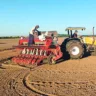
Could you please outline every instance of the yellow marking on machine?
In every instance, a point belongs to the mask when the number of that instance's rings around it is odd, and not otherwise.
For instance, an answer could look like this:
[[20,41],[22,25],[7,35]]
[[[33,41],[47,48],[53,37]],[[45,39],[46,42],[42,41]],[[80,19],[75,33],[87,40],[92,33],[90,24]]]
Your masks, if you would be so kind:
[[45,44],[45,42],[35,42],[35,44]]
[[[83,39],[84,43],[88,44],[92,44],[93,42],[93,37],[84,37]],[[94,44],[95,46],[96,44],[96,38]]]

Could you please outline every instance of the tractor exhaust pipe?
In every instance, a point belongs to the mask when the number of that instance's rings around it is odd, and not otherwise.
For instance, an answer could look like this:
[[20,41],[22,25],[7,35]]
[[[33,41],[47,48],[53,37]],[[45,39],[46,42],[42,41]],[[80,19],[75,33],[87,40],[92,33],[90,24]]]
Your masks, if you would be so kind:
[[92,46],[93,46],[95,41],[94,32],[94,26],[93,29],[93,39]]
[[94,35],[94,26],[93,28],[93,37]]

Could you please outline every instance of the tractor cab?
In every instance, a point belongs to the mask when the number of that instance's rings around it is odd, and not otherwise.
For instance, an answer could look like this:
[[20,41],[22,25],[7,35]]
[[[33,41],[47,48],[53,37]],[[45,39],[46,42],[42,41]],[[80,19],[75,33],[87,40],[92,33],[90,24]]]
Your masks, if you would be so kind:
[[73,38],[72,35],[73,35],[73,31],[82,30],[82,31],[86,29],[85,27],[69,27],[65,29],[66,32],[67,30],[69,38]]

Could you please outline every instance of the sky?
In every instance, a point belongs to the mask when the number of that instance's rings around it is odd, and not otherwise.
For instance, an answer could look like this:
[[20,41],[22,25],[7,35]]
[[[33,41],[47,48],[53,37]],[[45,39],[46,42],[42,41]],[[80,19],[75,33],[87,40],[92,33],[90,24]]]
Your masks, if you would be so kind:
[[41,27],[37,30],[44,31],[55,31],[55,30],[60,34],[66,34],[68,33],[64,30],[68,27],[86,27],[86,31],[80,31],[79,35],[80,34],[87,35],[91,35],[92,33],[92,27],[96,25],[96,0],[0,0],[0,36],[28,36],[29,32],[35,25],[39,25]]

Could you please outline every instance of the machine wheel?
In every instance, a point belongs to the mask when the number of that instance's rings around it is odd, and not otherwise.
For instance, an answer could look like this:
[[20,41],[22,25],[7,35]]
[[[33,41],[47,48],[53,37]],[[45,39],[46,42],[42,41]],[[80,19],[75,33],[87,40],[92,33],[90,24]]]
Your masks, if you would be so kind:
[[83,46],[80,42],[76,41],[78,42],[73,43],[75,42],[71,43],[70,44],[68,47],[68,52],[70,56],[70,58],[75,59],[83,58],[82,57],[84,54],[84,47]]
[[53,59],[54,55],[49,55],[47,59],[48,60],[48,64],[52,65],[55,64],[56,64],[56,60]]

